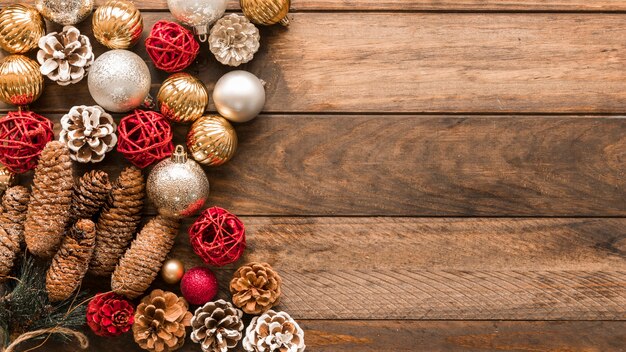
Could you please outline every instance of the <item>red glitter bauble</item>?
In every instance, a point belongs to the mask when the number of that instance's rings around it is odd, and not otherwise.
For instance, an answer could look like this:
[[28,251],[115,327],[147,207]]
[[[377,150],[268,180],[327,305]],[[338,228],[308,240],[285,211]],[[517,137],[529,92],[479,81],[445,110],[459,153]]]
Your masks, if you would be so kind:
[[173,151],[174,147],[172,140],[172,132],[171,127],[165,117],[159,113],[152,111],[135,110],[132,114],[125,117],[121,120],[118,126],[118,143],[117,150],[136,166],[140,168],[144,168],[171,155]]
[[10,112],[4,117],[0,119],[0,162],[11,171],[17,173],[22,173],[34,169],[36,166],[40,155],[45,145],[53,139],[53,124],[49,119],[30,111],[20,111],[14,112]]
[[205,263],[216,266],[223,266],[236,261],[240,258],[244,251],[246,246],[245,235],[245,227],[238,217],[224,209],[218,207],[214,207],[205,210],[188,230],[191,245],[195,253],[201,257]]
[[181,291],[184,298],[190,303],[194,305],[202,305],[212,300],[218,294],[218,281],[214,273],[210,269],[202,267],[196,267],[187,271],[184,275],[181,281]]
[[199,50],[199,45],[196,41],[192,32],[177,23],[163,20],[156,22],[153,27],[148,38],[146,39],[145,44],[147,52],[157,68],[167,72],[177,72],[181,71],[187,67],[194,61],[198,54]]
[[98,336],[111,337],[118,336],[130,330],[134,322],[134,308],[132,304],[120,295],[110,292],[111,293],[100,294],[96,295],[88,304],[86,317],[87,323],[93,332]]

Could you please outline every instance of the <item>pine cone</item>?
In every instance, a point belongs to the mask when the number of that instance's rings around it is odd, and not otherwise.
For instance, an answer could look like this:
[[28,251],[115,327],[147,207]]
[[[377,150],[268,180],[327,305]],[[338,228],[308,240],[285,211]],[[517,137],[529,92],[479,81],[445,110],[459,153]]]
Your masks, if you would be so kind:
[[96,163],[102,161],[107,153],[113,149],[117,142],[117,136],[115,133],[117,127],[111,115],[107,113],[99,106],[86,106],[75,106],[65,115],[61,119],[61,124],[62,128],[59,140],[63,143],[67,145],[70,150],[72,160],[84,163]]
[[80,178],[75,186],[71,205],[70,216],[70,223],[74,223],[78,219],[92,219],[100,210],[105,205],[112,187],[109,181],[109,177],[106,172],[99,170],[93,170],[86,173]]
[[141,212],[143,207],[145,194],[145,182],[141,170],[135,167],[128,167],[122,171],[111,192],[110,202],[100,214],[97,224],[97,235],[95,251],[90,264],[90,273],[99,276],[110,276],[129,245],[141,220]]
[[225,65],[229,65],[235,67],[252,60],[254,55],[258,50],[260,46],[260,37],[258,29],[244,16],[234,14],[230,14],[218,20],[210,31],[209,42],[210,49],[218,61]]
[[24,234],[28,250],[34,255],[48,258],[53,256],[58,248],[70,217],[69,213],[74,185],[72,166],[68,148],[59,141],[53,141],[48,143],[42,152],[33,180],[32,192],[27,214]]
[[0,281],[2,281],[2,277],[8,275],[12,269],[15,260],[21,249],[24,239],[23,231],[24,229],[23,224],[26,217],[26,212],[30,195],[27,189],[21,186],[14,186],[7,190],[2,199],[2,211],[0,214]]
[[135,317],[135,322],[132,328],[135,341],[140,347],[149,351],[160,352],[165,352],[174,351],[182,347],[185,341],[186,331],[186,327],[190,326],[191,314],[188,310],[188,304],[184,299],[171,292],[163,291],[158,289],[153,291],[147,296],[143,298],[137,309]]
[[180,224],[180,220],[166,217],[159,215],[147,223],[121,259],[112,276],[112,287],[113,291],[128,298],[133,299],[144,293],[149,287],[156,277],[163,263],[174,244]]
[[40,38],[37,59],[41,67],[41,73],[59,84],[63,86],[79,82],[85,76],[88,69],[94,61],[94,57],[89,39],[86,35],[81,35],[79,30],[71,26],[65,26],[61,33],[53,32]]
[[88,268],[89,261],[91,257],[95,243],[95,225],[91,220],[83,219],[77,222],[70,230],[64,239],[61,247],[54,257],[51,265],[47,272],[46,283],[49,299],[54,302],[68,299],[79,286]]
[[202,351],[207,352],[226,352],[231,348],[235,348],[242,336],[244,325],[241,319],[243,312],[235,307],[230,303],[223,300],[219,300],[214,302],[209,302],[197,309],[191,321],[191,325],[193,330],[190,336],[192,341],[201,344]]
[[266,311],[279,303],[281,292],[281,287],[282,281],[280,277],[269,264],[252,262],[239,268],[235,273],[230,283],[230,291],[233,296],[233,303],[238,307],[248,314],[257,315]]
[[293,352],[300,352],[304,351],[306,347],[304,343],[304,332],[290,315],[285,312],[277,312],[270,310],[258,317],[254,317],[251,322],[246,331],[246,335],[243,341],[243,347],[245,351],[252,352],[282,352],[286,351]]

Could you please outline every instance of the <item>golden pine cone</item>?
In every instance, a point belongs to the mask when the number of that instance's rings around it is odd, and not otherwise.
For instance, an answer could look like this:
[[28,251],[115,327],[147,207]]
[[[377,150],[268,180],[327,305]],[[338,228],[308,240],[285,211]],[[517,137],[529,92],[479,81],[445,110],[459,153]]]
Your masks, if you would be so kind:
[[135,341],[140,347],[149,351],[160,352],[165,352],[174,351],[182,347],[185,341],[186,333],[186,327],[190,326],[192,314],[188,310],[188,305],[184,298],[180,297],[173,293],[157,289],[153,291],[147,296],[143,298],[137,309],[135,316],[135,321],[132,328]]
[[271,310],[258,317],[254,317],[251,322],[246,331],[246,335],[243,341],[243,347],[246,352],[266,352],[281,351],[300,352],[304,351],[306,347],[304,341],[304,332],[293,318],[287,312],[277,312]]
[[23,224],[26,217],[26,212],[30,195],[27,189],[21,186],[14,186],[7,190],[2,199],[2,212],[0,212],[0,281],[2,281],[2,277],[7,276],[12,269],[15,260],[21,249],[24,239],[23,231],[24,229]]
[[160,270],[162,265],[175,242],[180,224],[180,220],[159,215],[147,223],[121,259],[112,276],[112,287],[113,291],[128,298],[133,299],[143,294],[154,280]]
[[279,303],[281,292],[281,288],[282,280],[278,274],[269,264],[253,262],[239,268],[235,273],[230,283],[230,291],[233,296],[233,303],[238,307],[248,314],[257,315],[265,312]]
[[106,172],[99,170],[92,170],[84,174],[78,181],[74,188],[70,214],[71,218],[70,222],[74,222],[78,219],[91,219],[96,215],[105,204],[107,200],[112,187],[109,181],[109,176]]

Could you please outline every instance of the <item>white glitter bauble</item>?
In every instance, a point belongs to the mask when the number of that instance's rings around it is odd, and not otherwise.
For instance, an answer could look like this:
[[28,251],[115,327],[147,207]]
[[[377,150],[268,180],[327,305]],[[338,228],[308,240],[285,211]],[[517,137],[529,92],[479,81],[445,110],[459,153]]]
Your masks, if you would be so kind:
[[74,25],[81,22],[91,14],[94,6],[94,0],[36,0],[35,3],[37,10],[47,19],[65,26],[70,25]]
[[201,41],[206,41],[209,25],[222,17],[225,12],[227,5],[227,0],[167,0],[168,7],[173,16],[178,20],[188,26],[193,27],[195,34],[199,36]]
[[233,122],[242,123],[253,119],[261,112],[264,106],[266,97],[263,81],[259,80],[255,75],[246,71],[236,70],[226,74],[219,79],[214,87],[213,96],[214,103],[218,112],[225,118]]

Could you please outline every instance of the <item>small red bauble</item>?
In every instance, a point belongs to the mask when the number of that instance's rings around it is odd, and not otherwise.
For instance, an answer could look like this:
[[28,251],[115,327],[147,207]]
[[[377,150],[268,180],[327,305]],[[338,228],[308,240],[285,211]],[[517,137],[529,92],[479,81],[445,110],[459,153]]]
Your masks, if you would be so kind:
[[161,20],[154,25],[149,36],[145,42],[147,52],[157,68],[167,72],[177,72],[181,71],[187,67],[194,61],[198,54],[199,50],[199,45],[196,41],[192,32],[177,23],[163,20]]
[[184,275],[181,281],[181,291],[184,298],[190,303],[194,305],[202,305],[212,300],[218,294],[218,281],[214,273],[210,269],[202,267],[196,267],[187,271]]
[[205,263],[216,266],[223,266],[235,262],[240,258],[244,251],[246,246],[245,235],[245,227],[238,217],[224,209],[218,207],[214,207],[205,210],[188,230],[191,245],[195,253],[201,257]]
[[11,171],[17,173],[22,173],[33,169],[36,167],[40,154],[47,143],[53,139],[53,125],[51,121],[44,117],[33,112],[20,110],[16,112],[10,112],[4,117],[0,119],[0,162]]
[[172,140],[172,132],[171,127],[166,118],[159,113],[152,111],[135,110],[132,114],[125,117],[121,120],[118,126],[118,143],[117,150],[136,166],[140,168],[144,168],[171,155],[173,151],[174,147]]
[[134,308],[131,303],[118,294],[112,292],[101,294],[96,295],[89,303],[87,309],[87,323],[91,329],[96,335],[106,337],[113,337],[118,336],[130,330],[134,322]]

